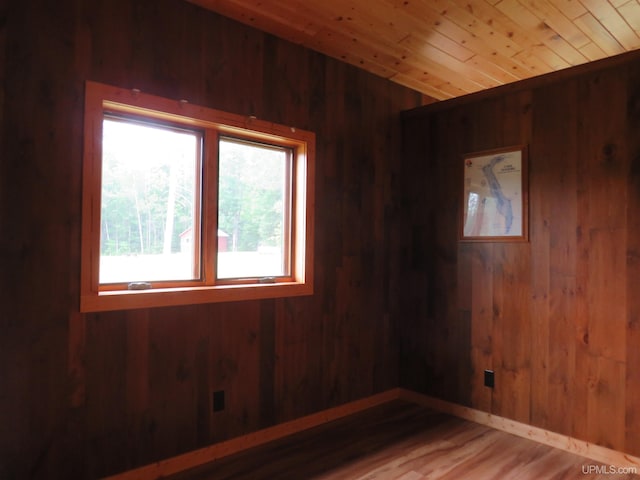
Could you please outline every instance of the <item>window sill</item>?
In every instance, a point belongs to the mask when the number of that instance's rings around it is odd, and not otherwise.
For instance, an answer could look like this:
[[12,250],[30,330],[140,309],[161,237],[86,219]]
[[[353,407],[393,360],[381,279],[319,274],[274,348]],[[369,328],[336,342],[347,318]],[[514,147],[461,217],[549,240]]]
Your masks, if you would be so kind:
[[228,285],[209,287],[162,288],[147,290],[105,291],[90,295],[83,295],[80,299],[80,312],[93,312],[174,306],[195,304],[228,302],[287,297],[313,295],[313,287],[308,283],[289,282],[285,283],[250,285]]

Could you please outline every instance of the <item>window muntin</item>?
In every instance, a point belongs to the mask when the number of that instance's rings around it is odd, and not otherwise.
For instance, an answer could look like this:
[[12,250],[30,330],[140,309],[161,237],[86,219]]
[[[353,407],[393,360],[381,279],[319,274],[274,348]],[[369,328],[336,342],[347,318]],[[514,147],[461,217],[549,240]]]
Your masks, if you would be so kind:
[[101,226],[99,281],[100,285],[123,283],[192,280],[200,278],[200,245],[196,240],[200,233],[199,205],[201,152],[202,134],[195,130],[162,125],[157,123],[105,113],[103,124],[102,153]]
[[280,277],[290,277],[291,249],[291,214],[292,152],[289,148],[222,136],[219,141],[218,192],[218,224],[217,279],[230,279]]
[[[96,311],[306,295],[313,294],[314,173],[315,137],[311,132],[194,105],[182,100],[176,101],[93,82],[86,82],[83,178],[83,197],[80,311]],[[103,158],[105,138],[105,124],[112,121],[151,126],[164,132],[176,132],[192,136],[199,149],[191,168],[194,187],[193,196],[193,230],[185,229],[185,243],[190,258],[181,275],[163,273],[158,276],[126,274],[116,278],[101,273],[101,248],[113,234],[104,232],[101,219],[103,196]],[[266,271],[254,270],[248,275],[236,273],[218,275],[218,250],[226,233],[218,227],[219,177],[219,148],[224,149],[226,142],[279,152],[288,160],[275,162],[284,184],[278,193],[283,199],[276,212],[282,216],[282,232],[269,234],[261,241],[268,252],[283,249],[282,257]],[[171,242],[172,254],[177,247],[175,237]],[[182,226],[174,226],[173,238]],[[170,217],[160,213],[161,220]],[[276,237],[277,242],[268,245]]]

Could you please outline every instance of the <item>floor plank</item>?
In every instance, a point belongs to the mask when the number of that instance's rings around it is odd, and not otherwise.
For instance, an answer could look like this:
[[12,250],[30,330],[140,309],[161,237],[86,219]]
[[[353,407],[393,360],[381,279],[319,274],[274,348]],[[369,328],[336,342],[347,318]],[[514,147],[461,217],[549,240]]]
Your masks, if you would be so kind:
[[618,471],[616,466],[600,464],[585,458],[403,401],[394,401],[358,414],[217,461],[170,478],[170,480],[361,480],[446,480],[472,479],[565,480],[640,479],[638,475]]

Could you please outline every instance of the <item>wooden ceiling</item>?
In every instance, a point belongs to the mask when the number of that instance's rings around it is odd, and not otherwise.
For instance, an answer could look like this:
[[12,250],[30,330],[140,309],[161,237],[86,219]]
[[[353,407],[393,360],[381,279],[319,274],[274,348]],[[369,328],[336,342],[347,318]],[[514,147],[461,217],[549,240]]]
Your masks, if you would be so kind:
[[451,98],[629,51],[640,47],[640,0],[188,0],[196,4],[262,30],[349,63],[440,100]]

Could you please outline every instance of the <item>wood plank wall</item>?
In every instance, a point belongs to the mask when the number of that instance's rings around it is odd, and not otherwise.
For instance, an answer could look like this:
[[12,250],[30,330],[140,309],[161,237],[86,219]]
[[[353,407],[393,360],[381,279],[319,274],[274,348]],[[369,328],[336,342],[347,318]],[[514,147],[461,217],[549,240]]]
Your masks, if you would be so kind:
[[[400,280],[399,200],[400,112],[423,104],[422,95],[178,0],[38,0],[8,3],[0,9],[0,69],[3,88],[0,98],[0,256],[0,479],[54,478],[83,479],[112,474],[398,386],[398,319]],[[83,89],[85,79],[112,84],[312,130],[317,133],[316,295],[300,298],[79,315],[80,221]],[[226,410],[212,414],[211,397],[214,390],[226,390]]]
[[[640,454],[640,215],[640,56],[636,53],[585,69],[574,70],[539,81],[526,81],[517,86],[415,109],[404,116],[406,205],[407,222],[405,312],[401,321],[401,386],[636,455]],[[517,144],[529,145],[530,243],[458,243],[457,230],[462,184],[461,154]],[[495,390],[483,386],[483,369],[495,370]]]

